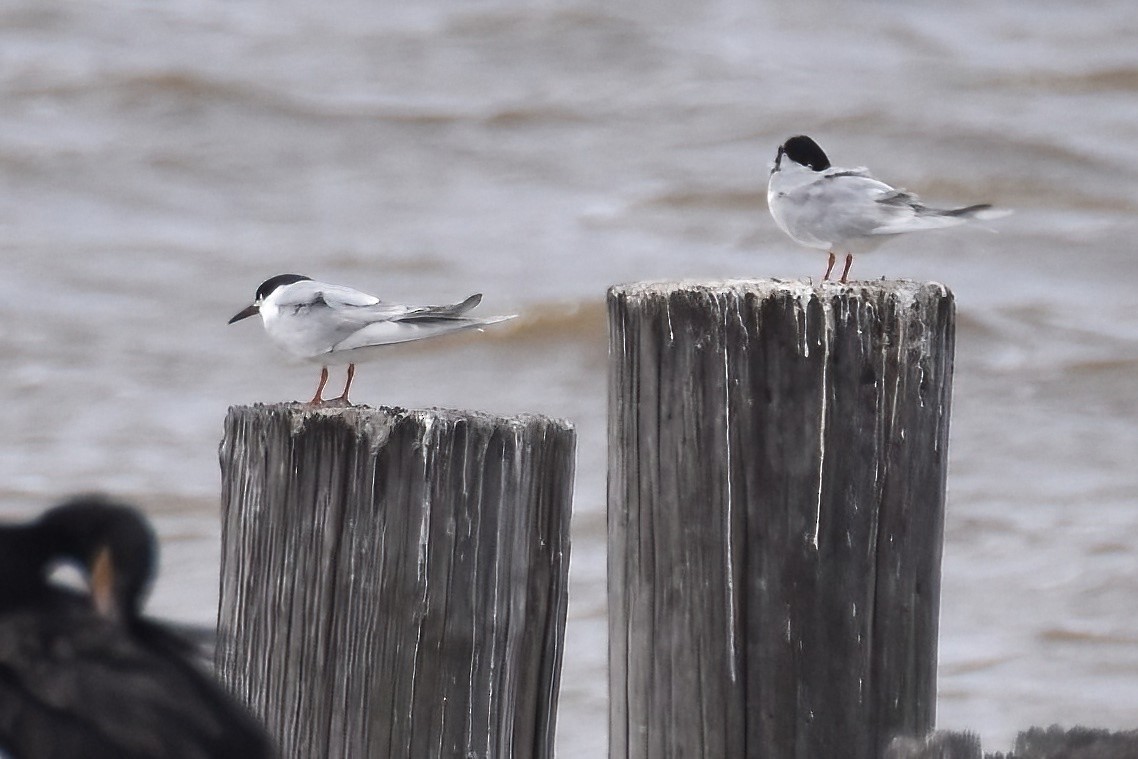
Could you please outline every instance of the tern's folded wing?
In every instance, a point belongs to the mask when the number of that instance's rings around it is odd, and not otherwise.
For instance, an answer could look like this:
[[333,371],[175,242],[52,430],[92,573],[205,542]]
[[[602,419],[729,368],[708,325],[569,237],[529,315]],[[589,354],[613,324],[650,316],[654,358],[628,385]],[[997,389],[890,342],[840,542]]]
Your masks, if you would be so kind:
[[875,235],[887,235],[919,230],[937,229],[959,225],[991,207],[986,204],[950,210],[927,207],[913,194],[902,191],[896,191],[878,199],[878,204],[891,212],[890,219],[884,220],[871,232]]
[[341,351],[367,347],[409,342],[449,333],[479,328],[502,319],[476,319],[464,317],[440,317],[436,316],[377,322],[361,328],[333,346],[333,350]]
[[786,227],[793,237],[803,243],[825,248],[846,245],[849,241],[877,234],[876,228],[889,224],[899,217],[914,215],[911,208],[877,202],[881,198],[897,194],[897,190],[867,175],[853,172],[831,173],[788,194],[782,201],[781,213],[785,218]]
[[290,285],[276,299],[277,305],[284,307],[305,306],[321,303],[331,306],[367,306],[379,303],[379,299],[374,296],[343,286],[328,284],[311,280],[303,280]]
[[353,331],[376,321],[397,319],[426,310],[427,307],[408,306],[383,302],[374,296],[347,287],[316,282],[302,282],[294,284],[285,298],[279,302],[282,307],[291,307],[298,310],[307,309],[328,324],[335,324],[338,330]]
[[336,286],[323,286],[315,294],[324,304],[333,309],[341,311],[349,318],[359,320],[361,324],[381,320],[403,320],[407,319],[459,317],[477,306],[481,299],[481,294],[472,295],[460,303],[444,305],[426,305],[412,306],[383,302],[372,296],[348,288]]
[[[363,329],[385,322],[423,326],[433,322],[448,322],[464,319],[463,315],[477,305],[481,298],[481,294],[476,294],[459,303],[439,306],[426,305],[420,306],[409,306],[380,302],[372,304],[356,306],[345,304],[334,305],[328,304],[337,322],[352,326],[353,330]],[[393,328],[393,332],[399,331]]]

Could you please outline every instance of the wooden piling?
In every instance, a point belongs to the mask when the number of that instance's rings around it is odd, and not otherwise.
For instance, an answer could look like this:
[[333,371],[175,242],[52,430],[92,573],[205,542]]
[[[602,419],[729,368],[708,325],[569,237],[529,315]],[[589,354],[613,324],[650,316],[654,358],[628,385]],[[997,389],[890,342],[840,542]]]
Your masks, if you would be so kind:
[[262,717],[280,745],[282,757],[552,757],[567,599],[570,516],[575,435],[569,424],[532,415],[506,419],[459,411],[408,411],[360,407],[319,409],[292,404],[230,408],[220,453],[223,478],[223,531],[218,666],[224,681]]
[[610,758],[751,757],[879,759],[894,734],[924,735],[933,725],[939,587],[954,330],[954,300],[945,287],[892,281],[840,285],[763,281],[621,285],[610,290],[609,491]]

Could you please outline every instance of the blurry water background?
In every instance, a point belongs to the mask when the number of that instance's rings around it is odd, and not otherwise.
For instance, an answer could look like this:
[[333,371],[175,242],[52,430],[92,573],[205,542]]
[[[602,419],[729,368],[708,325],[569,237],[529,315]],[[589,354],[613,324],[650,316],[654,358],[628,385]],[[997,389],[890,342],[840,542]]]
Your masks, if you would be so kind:
[[570,418],[580,432],[570,606],[558,738],[561,757],[603,757],[606,744],[605,438],[606,286],[644,278],[820,277],[826,256],[784,240],[764,208],[767,171],[780,141],[797,132],[815,136],[838,166],[860,166],[937,204],[992,202],[1018,211],[987,229],[963,228],[901,239],[855,261],[853,276],[939,280],[957,294],[959,325],[941,621],[939,725],[979,730],[988,750],[1007,749],[1018,729],[1052,723],[1138,728],[1138,50],[1138,7],[1128,0],[905,2],[422,2],[396,9],[374,1],[4,0],[0,5],[0,398],[0,518],[23,518],[75,490],[99,489],[143,503],[162,535],[162,575],[148,608],[157,615],[210,625],[215,616],[219,548],[217,444],[228,405],[309,398],[319,369],[289,363],[269,345],[256,320],[225,326],[267,276],[289,271],[359,287],[398,302],[452,302],[481,290],[483,313],[520,313],[518,321],[484,333],[392,350],[387,361],[361,366],[352,396],[359,403],[545,413]]

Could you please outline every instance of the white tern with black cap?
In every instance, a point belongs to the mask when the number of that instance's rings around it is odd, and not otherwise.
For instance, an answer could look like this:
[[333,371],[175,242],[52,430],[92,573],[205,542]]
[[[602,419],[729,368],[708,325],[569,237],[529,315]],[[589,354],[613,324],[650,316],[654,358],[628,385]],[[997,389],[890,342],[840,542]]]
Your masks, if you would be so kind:
[[845,283],[855,254],[869,251],[893,236],[909,232],[949,227],[969,221],[999,218],[1011,212],[995,209],[987,203],[952,209],[941,209],[925,206],[916,195],[893,187],[872,177],[865,168],[847,169],[832,166],[824,151],[808,136],[800,135],[788,139],[779,147],[768,183],[768,207],[778,227],[801,245],[827,251],[830,259],[823,280],[828,280],[839,251],[847,254],[840,282]]
[[482,294],[474,294],[458,304],[435,306],[409,306],[383,302],[376,297],[348,287],[320,282],[301,275],[281,274],[266,280],[257,290],[252,304],[232,317],[230,324],[259,313],[265,330],[276,345],[294,356],[322,364],[320,383],[310,403],[316,405],[323,403],[322,393],[327,382],[329,364],[348,364],[345,391],[335,400],[348,403],[348,394],[354,375],[356,362],[373,358],[382,346],[419,340],[459,331],[476,329],[509,319],[514,316],[471,317],[465,314],[479,304]]

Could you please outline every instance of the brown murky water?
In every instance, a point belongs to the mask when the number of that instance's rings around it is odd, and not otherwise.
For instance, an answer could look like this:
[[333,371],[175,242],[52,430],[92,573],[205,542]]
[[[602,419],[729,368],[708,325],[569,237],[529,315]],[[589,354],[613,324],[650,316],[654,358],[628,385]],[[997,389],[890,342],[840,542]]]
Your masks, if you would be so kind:
[[900,240],[856,261],[854,276],[942,280],[956,292],[960,317],[943,590],[939,716],[941,727],[978,729],[989,750],[1006,748],[1017,730],[1032,724],[1138,726],[1138,273],[1138,8],[1120,0],[1078,4],[1006,2],[793,4],[711,3],[428,3],[397,11],[366,3],[9,0],[0,6],[0,329],[5,407],[0,434],[0,516],[20,518],[75,490],[98,489],[134,499],[153,514],[163,538],[163,574],[149,607],[156,614],[208,624],[216,613],[218,444],[227,405],[308,397],[318,372],[282,360],[253,321],[225,326],[265,277],[290,270],[359,287],[399,302],[444,301],[483,291],[485,312],[521,313],[520,320],[485,334],[398,349],[386,361],[361,366],[353,393],[359,403],[541,412],[573,419],[580,434],[570,615],[558,738],[561,757],[602,757],[606,743],[604,503],[605,287],[614,282],[681,277],[820,276],[826,258],[783,239],[764,209],[767,168],[783,138],[805,131],[819,140],[837,165],[862,166],[937,203],[996,202],[1018,212],[986,229],[959,229]]

